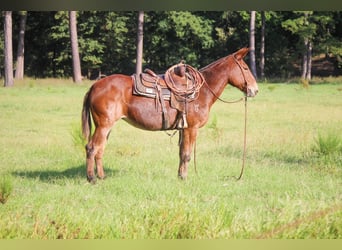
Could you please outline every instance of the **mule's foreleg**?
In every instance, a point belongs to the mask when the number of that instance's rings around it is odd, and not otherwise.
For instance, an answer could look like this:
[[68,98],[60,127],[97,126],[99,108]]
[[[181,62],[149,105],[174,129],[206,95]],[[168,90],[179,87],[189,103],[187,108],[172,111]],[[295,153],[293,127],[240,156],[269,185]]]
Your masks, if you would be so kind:
[[195,142],[197,137],[197,133],[198,133],[197,129],[191,128],[186,128],[188,129],[181,130],[180,133],[179,151],[180,163],[179,161],[178,177],[181,179],[186,179],[188,174],[188,165],[191,159],[191,153]]

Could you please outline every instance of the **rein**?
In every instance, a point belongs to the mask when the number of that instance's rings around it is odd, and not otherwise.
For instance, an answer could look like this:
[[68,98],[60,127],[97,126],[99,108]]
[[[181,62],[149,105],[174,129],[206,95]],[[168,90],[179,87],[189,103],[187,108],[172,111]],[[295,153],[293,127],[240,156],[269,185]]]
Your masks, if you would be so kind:
[[238,177],[233,177],[237,180],[236,181],[240,180],[243,174],[245,166],[246,156],[247,138],[247,99],[248,83],[246,79],[246,78],[243,67],[241,65],[234,55],[233,56],[234,60],[238,65],[240,68],[245,81],[246,93],[244,98],[245,102],[245,110],[244,129],[244,138],[243,155],[242,164],[240,174]]
[[247,96],[244,97],[245,103],[245,111],[244,128],[244,139],[243,152],[243,156],[241,169],[240,174],[238,177],[233,177],[237,180],[236,181],[240,180],[243,174],[245,166],[246,156],[247,138]]
[[231,101],[227,101],[222,99],[217,95],[214,92],[210,87],[206,81],[205,82],[205,83],[210,92],[219,100],[224,103],[230,104],[237,103],[244,100],[244,97],[242,97],[239,99]]
[[[244,130],[243,149],[243,153],[242,164],[239,176],[238,177],[232,176],[231,177],[238,181],[242,178],[244,172],[246,159],[247,137],[247,95],[243,96],[245,97],[240,98],[240,100],[236,101],[235,102],[235,103],[241,101],[242,100],[244,100],[245,111],[244,126]],[[196,152],[196,141],[194,144],[194,166],[195,172],[197,175]],[[228,102],[224,101],[219,98],[217,98],[221,101],[229,104],[234,103],[234,102]],[[167,134],[172,138],[175,133],[172,135]]]
[[[245,111],[244,126],[244,132],[243,147],[243,151],[242,164],[239,176],[238,177],[232,176],[237,181],[241,179],[245,168],[246,157],[247,137],[247,94],[239,99],[238,100],[228,101],[222,99],[217,95],[215,93],[210,87],[206,81],[205,82],[205,83],[210,92],[219,100],[224,103],[230,104],[235,103],[237,103],[244,100]],[[247,92],[247,88],[248,84],[242,67],[233,54],[233,56],[234,60],[241,70],[243,77],[244,77],[246,90]],[[195,163],[195,170],[197,174],[196,167],[196,160]],[[195,150],[194,151],[194,156],[196,156],[195,154]],[[195,143],[195,148],[196,150],[196,145]]]

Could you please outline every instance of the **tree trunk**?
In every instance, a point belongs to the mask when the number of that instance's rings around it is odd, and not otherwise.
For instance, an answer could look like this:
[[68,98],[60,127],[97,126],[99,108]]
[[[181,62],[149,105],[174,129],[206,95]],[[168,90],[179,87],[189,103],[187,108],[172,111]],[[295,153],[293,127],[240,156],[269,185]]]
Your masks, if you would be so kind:
[[256,67],[255,52],[255,21],[256,11],[251,11],[250,20],[250,40],[249,44],[250,52],[250,66],[252,73],[256,79],[257,77]]
[[[302,70],[303,68],[302,75],[302,79],[309,80],[310,82],[311,78],[312,59],[312,44],[311,37],[310,39],[307,35],[305,38],[304,36],[304,44],[303,61]],[[304,14],[304,24],[307,25],[308,25],[309,20],[308,22],[309,13],[307,12],[306,12]]]
[[312,60],[312,42],[310,41],[308,41],[307,54],[307,67],[306,78],[307,80],[311,80],[311,76]]
[[15,75],[15,79],[22,80],[24,77],[24,43],[25,29],[27,17],[27,12],[25,11],[21,11],[20,14],[20,26],[18,43],[17,58],[16,68]]
[[69,25],[71,44],[72,53],[73,71],[73,82],[78,83],[82,81],[81,70],[79,52],[78,46],[77,27],[76,15],[76,11],[69,11]]
[[14,82],[13,75],[13,58],[12,37],[12,12],[10,11],[5,11],[4,14],[4,34],[5,38],[4,51],[4,61],[5,75],[5,79],[4,86],[7,87],[13,86]]
[[302,73],[301,77],[302,79],[306,79],[308,66],[308,55],[307,51],[308,45],[308,40],[306,37],[304,40],[304,48],[302,62]]
[[261,23],[262,21],[261,28],[261,36],[260,53],[260,75],[261,79],[264,79],[265,77],[264,71],[265,63],[265,11],[261,11]]
[[144,17],[144,13],[143,11],[139,11],[138,17],[138,21],[137,40],[137,49],[136,68],[136,74],[140,74],[142,71],[142,67],[143,49],[143,31]]

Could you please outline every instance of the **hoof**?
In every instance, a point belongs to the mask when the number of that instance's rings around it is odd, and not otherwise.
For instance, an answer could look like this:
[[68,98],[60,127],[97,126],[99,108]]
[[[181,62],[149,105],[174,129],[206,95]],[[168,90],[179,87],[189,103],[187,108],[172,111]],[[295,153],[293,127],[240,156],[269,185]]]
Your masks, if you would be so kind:
[[187,176],[179,175],[178,176],[179,180],[182,180],[183,181],[187,179]]
[[92,184],[96,184],[96,178],[93,176],[87,176],[87,178],[88,182]]
[[106,178],[106,176],[98,176],[98,179],[101,180],[105,180]]

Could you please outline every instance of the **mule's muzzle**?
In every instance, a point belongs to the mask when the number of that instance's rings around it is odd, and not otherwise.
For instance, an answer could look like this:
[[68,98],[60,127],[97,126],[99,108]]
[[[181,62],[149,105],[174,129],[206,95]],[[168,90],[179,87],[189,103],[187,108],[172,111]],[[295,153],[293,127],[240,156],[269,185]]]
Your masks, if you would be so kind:
[[247,91],[247,97],[255,97],[257,94],[259,90],[257,89],[259,88],[248,88]]

